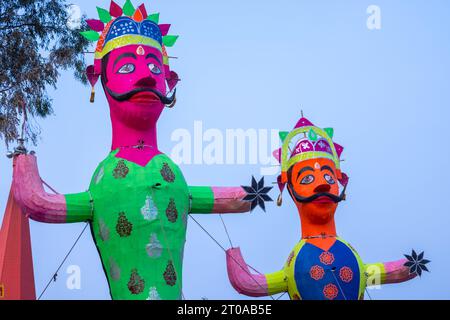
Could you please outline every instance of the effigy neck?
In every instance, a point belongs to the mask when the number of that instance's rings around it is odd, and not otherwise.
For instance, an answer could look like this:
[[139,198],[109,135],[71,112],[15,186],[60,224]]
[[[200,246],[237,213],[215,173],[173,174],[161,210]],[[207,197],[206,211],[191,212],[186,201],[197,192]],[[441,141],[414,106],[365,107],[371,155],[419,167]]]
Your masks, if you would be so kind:
[[121,148],[126,148],[142,146],[150,147],[158,150],[157,137],[156,123],[152,123],[144,128],[134,128],[117,121],[112,123],[112,145],[111,149],[114,150]]
[[300,212],[301,227],[302,237],[303,239],[308,238],[321,236],[327,238],[337,237],[335,222],[334,217],[327,219],[320,220],[310,216],[311,214],[307,215]]
[[119,150],[115,157],[130,161],[141,166],[145,166],[157,155],[161,154],[158,148],[157,139],[156,122],[154,125],[150,125],[145,128],[133,128],[125,125],[119,122],[113,122],[113,136],[111,149],[114,150],[120,149]]

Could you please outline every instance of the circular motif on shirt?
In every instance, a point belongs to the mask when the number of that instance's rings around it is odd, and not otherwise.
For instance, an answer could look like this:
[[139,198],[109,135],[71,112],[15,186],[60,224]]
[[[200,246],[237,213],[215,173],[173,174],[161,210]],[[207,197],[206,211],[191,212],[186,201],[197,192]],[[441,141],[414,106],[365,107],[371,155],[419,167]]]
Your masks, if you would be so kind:
[[346,267],[342,267],[339,272],[340,279],[344,282],[348,283],[352,281],[353,277],[353,272],[350,268],[345,266]]
[[323,252],[319,257],[321,263],[325,265],[331,265],[335,260],[334,255],[330,252]]
[[324,287],[323,292],[324,295],[327,299],[331,300],[335,299],[338,295],[338,288],[333,284],[329,284]]
[[323,278],[325,273],[323,268],[321,266],[315,265],[316,266],[312,266],[310,270],[310,274],[311,278],[317,281],[322,279]]

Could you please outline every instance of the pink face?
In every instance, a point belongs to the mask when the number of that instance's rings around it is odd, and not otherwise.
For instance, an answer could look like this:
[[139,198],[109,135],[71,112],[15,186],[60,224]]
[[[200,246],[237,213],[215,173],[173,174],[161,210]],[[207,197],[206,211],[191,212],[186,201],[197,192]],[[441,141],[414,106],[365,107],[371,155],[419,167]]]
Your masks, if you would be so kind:
[[129,45],[112,51],[107,58],[103,58],[101,67],[102,81],[106,96],[110,106],[111,116],[113,120],[117,120],[122,122],[128,126],[138,129],[144,129],[148,126],[155,124],[164,108],[166,92],[166,82],[162,55],[160,51],[152,47],[140,45]]

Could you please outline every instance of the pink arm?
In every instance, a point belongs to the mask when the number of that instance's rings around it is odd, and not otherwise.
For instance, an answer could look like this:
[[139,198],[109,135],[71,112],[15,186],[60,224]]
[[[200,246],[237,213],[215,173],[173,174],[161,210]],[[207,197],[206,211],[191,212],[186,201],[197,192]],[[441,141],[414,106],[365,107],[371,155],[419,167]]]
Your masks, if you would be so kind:
[[228,276],[232,286],[237,291],[241,294],[253,297],[260,297],[269,295],[267,282],[265,275],[252,274],[244,260],[239,248],[233,248],[226,251],[227,266]]
[[368,286],[374,285],[399,283],[407,281],[416,277],[416,274],[410,274],[409,268],[403,265],[409,260],[404,259],[396,261],[382,263],[366,264],[365,268],[368,279]]
[[46,193],[43,187],[37,166],[36,156],[32,155],[20,155],[14,158],[13,169],[13,188],[16,201],[24,208],[26,213],[34,220],[41,222],[52,223],[66,223],[66,201],[64,195],[54,195]]
[[385,273],[386,273],[386,277],[383,284],[401,283],[412,279],[416,277],[416,274],[410,274],[409,268],[403,265],[409,260],[405,259],[402,259],[397,261],[384,263]]
[[214,202],[213,213],[240,213],[249,212],[251,207],[250,202],[241,200],[247,195],[245,190],[241,187],[214,187],[212,188],[214,195]]

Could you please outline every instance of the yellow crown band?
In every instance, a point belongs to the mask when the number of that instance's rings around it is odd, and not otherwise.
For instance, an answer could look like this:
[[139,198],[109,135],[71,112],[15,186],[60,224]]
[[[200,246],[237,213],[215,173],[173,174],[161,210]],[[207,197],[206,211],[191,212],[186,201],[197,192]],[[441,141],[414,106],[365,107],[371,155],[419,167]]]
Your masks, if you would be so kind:
[[[101,59],[113,50],[119,48],[129,45],[143,45],[150,46],[157,49],[162,52],[162,46],[155,40],[151,38],[140,35],[125,35],[127,36],[122,36],[109,41],[106,44],[100,52],[95,52],[95,59]],[[167,61],[168,63],[168,58]],[[166,65],[165,61],[164,62]]]
[[[317,127],[309,126],[296,129],[289,133],[282,147],[281,163],[282,167],[282,172],[286,172],[291,166],[297,162],[310,159],[319,158],[326,158],[334,161],[337,170],[340,170],[340,162],[334,144],[332,140],[325,131]],[[326,139],[330,146],[332,154],[317,151],[313,152],[308,152],[303,154],[299,154],[289,159],[289,144],[292,139],[297,135],[303,133],[307,133],[311,130],[325,139]]]

